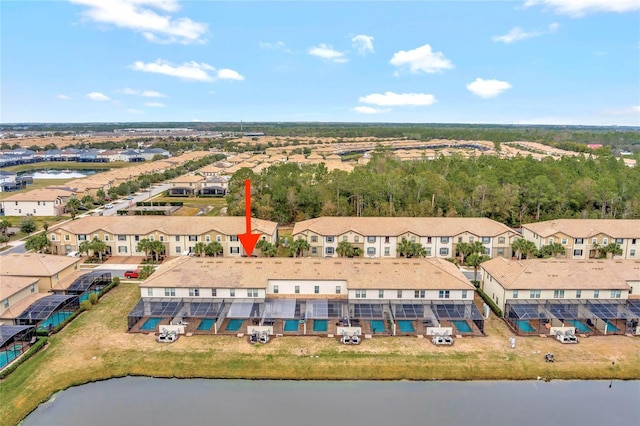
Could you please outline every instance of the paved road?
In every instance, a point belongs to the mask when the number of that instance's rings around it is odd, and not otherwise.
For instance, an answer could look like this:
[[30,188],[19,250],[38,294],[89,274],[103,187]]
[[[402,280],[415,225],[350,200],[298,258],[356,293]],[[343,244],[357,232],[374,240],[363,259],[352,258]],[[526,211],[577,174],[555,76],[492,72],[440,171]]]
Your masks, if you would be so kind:
[[105,216],[111,216],[116,214],[117,210],[134,206],[136,202],[148,200],[148,199],[161,193],[169,188],[169,184],[163,184],[149,190],[142,192],[137,195],[133,196],[133,200],[124,200],[124,199],[113,201],[113,208],[109,209],[105,209],[102,207],[94,210],[84,215],[92,215],[96,216],[100,215]]

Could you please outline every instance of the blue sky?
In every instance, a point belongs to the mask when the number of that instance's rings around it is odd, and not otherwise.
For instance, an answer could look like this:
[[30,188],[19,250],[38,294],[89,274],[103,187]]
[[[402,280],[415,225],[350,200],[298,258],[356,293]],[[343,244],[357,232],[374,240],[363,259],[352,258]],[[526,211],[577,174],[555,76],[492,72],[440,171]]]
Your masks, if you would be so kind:
[[1,1],[0,122],[261,121],[307,121],[623,125],[640,126],[640,1],[632,0],[423,1],[399,2],[365,1],[281,1],[75,0],[67,1]]

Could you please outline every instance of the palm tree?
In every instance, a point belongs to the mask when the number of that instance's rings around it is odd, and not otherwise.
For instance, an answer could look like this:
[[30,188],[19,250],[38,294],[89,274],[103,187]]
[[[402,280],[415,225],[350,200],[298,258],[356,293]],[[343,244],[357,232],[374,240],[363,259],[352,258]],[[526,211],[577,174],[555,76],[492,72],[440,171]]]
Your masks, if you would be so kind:
[[159,255],[165,252],[165,247],[163,243],[159,241],[151,241],[149,244],[149,249],[152,254],[153,254],[155,262],[159,262]]
[[521,260],[523,255],[529,258],[537,253],[537,249],[534,243],[523,238],[517,238],[512,244],[512,248],[516,253],[517,259]]
[[86,253],[88,257],[90,250],[91,252],[91,242],[86,240],[81,243],[80,244],[78,248],[79,253]]
[[490,259],[491,258],[487,255],[478,253],[473,253],[467,257],[467,263],[468,265],[473,267],[474,269],[474,281],[477,281],[477,274],[480,264]]
[[623,251],[617,243],[613,242],[614,243],[610,243],[605,246],[601,248],[602,253],[609,259],[613,258],[613,256],[618,255],[622,255]]
[[150,251],[150,245],[151,241],[150,240],[145,238],[146,239],[141,239],[138,243],[137,248],[136,246],[136,251],[145,253],[145,260],[148,256]]
[[290,246],[294,257],[297,257],[297,255],[303,255],[304,251],[308,251],[310,249],[310,245],[308,241],[304,239],[300,238],[298,238],[293,241]]
[[353,257],[354,255],[354,248],[349,242],[345,241],[340,241],[336,249],[336,253],[341,257]]
[[205,248],[206,246],[204,242],[197,242],[194,246],[194,252],[198,257],[204,254],[205,254]]
[[413,249],[412,243],[405,238],[403,238],[397,245],[397,252],[399,256],[405,257],[410,257],[412,249]]
[[486,253],[486,249],[484,245],[479,241],[474,241],[474,242],[470,244],[470,254],[477,253],[481,254],[485,254]]
[[155,268],[151,265],[146,265],[141,268],[139,276],[140,279],[145,279],[155,272]]
[[6,246],[9,241],[9,237],[5,235],[0,235],[0,244],[4,244]]
[[547,258],[552,257],[556,257],[559,255],[565,255],[565,249],[563,245],[559,243],[552,243],[552,244],[541,247],[537,256]]
[[81,204],[79,200],[77,198],[73,197],[71,198],[70,198],[65,207],[65,210],[70,213],[71,217],[75,218],[76,215]]
[[223,252],[223,248],[222,246],[219,242],[215,241],[206,245],[205,250],[205,254],[208,256],[213,256],[215,257]]
[[269,242],[265,241],[265,243],[261,249],[262,255],[268,257],[273,257],[276,255],[277,251],[277,247],[273,244]]
[[94,253],[99,255],[98,256],[101,263],[102,261],[102,257],[104,253],[107,249],[108,247],[104,242],[100,240],[96,237],[94,237],[94,238],[91,242],[91,248]]
[[415,257],[426,257],[427,253],[427,251],[425,247],[420,243],[413,243],[412,251],[412,255]]
[[469,243],[461,242],[457,244],[456,249],[456,255],[460,255],[460,262],[463,266],[464,265],[465,257],[471,254],[471,247]]

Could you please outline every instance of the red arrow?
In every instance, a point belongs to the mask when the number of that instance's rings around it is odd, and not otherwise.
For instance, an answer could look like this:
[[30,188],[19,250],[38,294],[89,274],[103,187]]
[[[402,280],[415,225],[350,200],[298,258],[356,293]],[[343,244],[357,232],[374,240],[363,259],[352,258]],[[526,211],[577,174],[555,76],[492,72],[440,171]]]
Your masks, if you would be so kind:
[[248,257],[251,255],[260,237],[260,234],[251,234],[251,209],[250,204],[251,200],[250,181],[249,179],[245,179],[245,193],[246,215],[246,233],[238,235],[242,245]]

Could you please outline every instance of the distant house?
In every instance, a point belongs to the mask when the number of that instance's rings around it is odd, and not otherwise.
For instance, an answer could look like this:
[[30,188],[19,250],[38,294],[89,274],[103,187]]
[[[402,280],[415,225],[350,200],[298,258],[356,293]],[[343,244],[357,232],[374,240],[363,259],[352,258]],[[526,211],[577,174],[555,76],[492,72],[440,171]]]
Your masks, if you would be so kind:
[[200,191],[200,195],[207,196],[205,195],[214,196],[222,196],[226,195],[227,190],[228,186],[228,177],[223,177],[213,176],[206,179],[206,180],[202,185],[202,187]]
[[[59,281],[72,274],[79,269],[80,257],[59,256],[44,254],[29,253],[23,254],[12,254],[4,255],[2,259],[2,266],[0,269],[0,286],[10,285],[18,277],[31,279],[37,281],[36,289],[42,293],[47,293],[56,287]],[[2,291],[1,294],[7,294]]]
[[59,216],[63,214],[67,202],[71,197],[75,195],[75,191],[67,189],[57,188],[43,188],[21,193],[15,194],[3,199],[1,202],[5,216]]
[[0,192],[11,191],[16,187],[16,180],[17,174],[13,172],[9,172],[0,170]]
[[169,181],[170,186],[167,192],[167,195],[172,196],[183,196],[198,195],[205,182],[205,177],[198,175],[183,175]]

